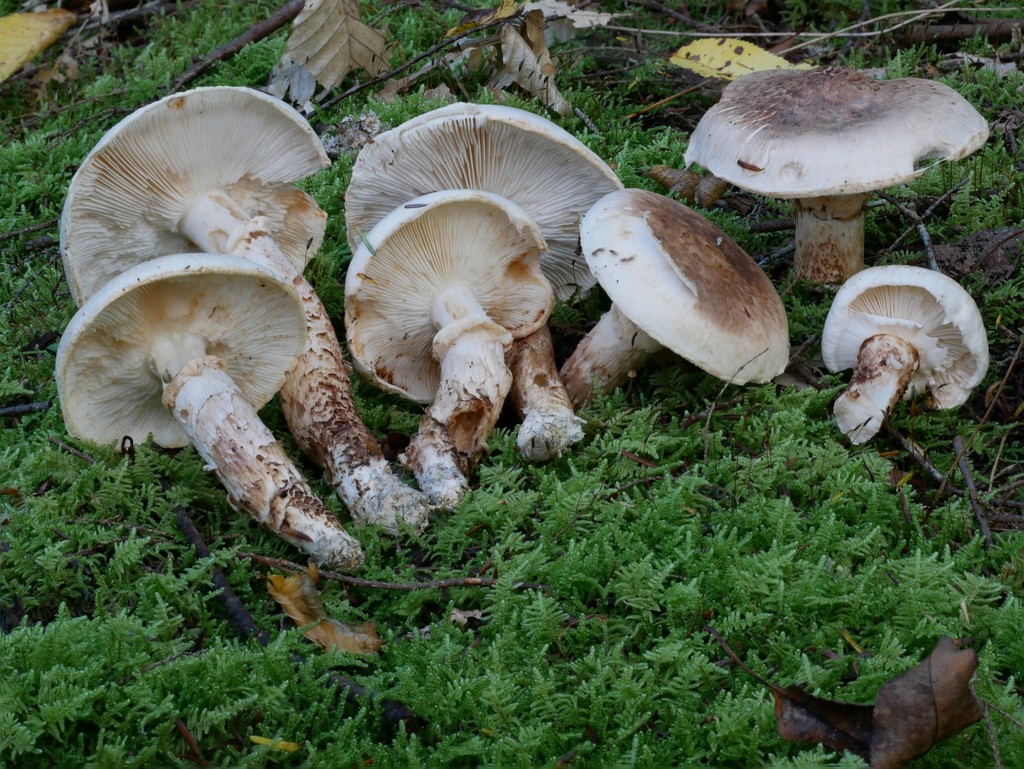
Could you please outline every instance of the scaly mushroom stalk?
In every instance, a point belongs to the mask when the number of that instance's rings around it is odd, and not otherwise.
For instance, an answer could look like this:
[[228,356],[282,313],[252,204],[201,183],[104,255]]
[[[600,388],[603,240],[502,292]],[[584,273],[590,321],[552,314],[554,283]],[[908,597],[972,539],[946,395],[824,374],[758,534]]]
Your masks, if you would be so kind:
[[227,196],[212,194],[198,199],[180,223],[182,234],[203,249],[231,253],[249,259],[277,273],[296,286],[306,311],[309,345],[287,374],[281,389],[282,408],[290,430],[304,453],[324,468],[325,477],[358,523],[379,525],[396,534],[403,523],[418,532],[425,529],[430,509],[423,495],[402,483],[391,471],[378,442],[359,417],[351,396],[350,369],[326,309],[311,285],[271,238],[261,217],[250,220]]
[[536,225],[518,205],[491,193],[465,189],[441,191],[415,198],[392,211],[372,228],[353,256],[346,278],[345,319],[348,343],[357,370],[383,388],[419,403],[431,404],[403,459],[416,475],[428,498],[443,507],[453,507],[468,488],[468,475],[486,448],[486,437],[493,428],[511,386],[511,374],[505,362],[511,340],[533,333],[546,322],[554,301],[551,285],[540,270],[540,255],[545,244]]
[[377,442],[356,415],[351,398],[348,368],[325,310],[301,274],[308,259],[322,243],[326,215],[309,196],[290,185],[330,164],[322,145],[309,123],[282,101],[250,88],[210,87],[174,94],[136,111],[109,130],[85,158],[70,185],[61,222],[61,246],[69,287],[80,305],[116,275],[145,260],[199,248],[226,255],[234,248],[301,287],[310,325],[310,347],[289,378],[282,395],[286,418],[304,451],[323,466],[328,480],[358,522],[378,523],[396,532],[402,518],[415,530],[424,527],[429,508],[423,495],[402,483],[391,471]]
[[873,438],[900,398],[929,392],[936,408],[951,408],[963,404],[985,375],[989,360],[987,337],[983,320],[973,298],[955,281],[939,272],[907,265],[874,266],[855,274],[837,291],[822,330],[822,360],[831,372],[854,368],[850,388],[837,399],[833,410],[839,426],[855,445]]
[[820,284],[840,284],[863,268],[865,213],[864,205],[870,196],[866,193],[846,195],[834,195],[794,200],[795,244],[793,267],[797,278]]
[[256,413],[278,391],[283,377],[305,345],[306,329],[303,308],[295,289],[270,270],[235,256],[190,253],[153,258],[117,275],[84,303],[64,332],[57,352],[56,377],[64,419],[70,434],[101,444],[113,443],[127,435],[140,442],[151,436],[155,444],[172,449],[192,443],[227,489],[231,506],[246,513],[329,568],[352,569],[362,564],[362,548],[315,495]]
[[[315,494],[228,374],[222,361],[212,356],[197,356],[178,368],[164,389],[163,401],[182,425],[192,444],[212,469],[228,493],[228,502],[234,509],[245,512],[266,527],[326,567],[348,570],[358,568],[363,560],[361,545],[342,528],[334,515]],[[170,375],[175,367],[167,361],[154,360],[156,367]]]
[[510,400],[517,409],[522,420],[517,439],[517,445],[521,454],[530,461],[544,461],[561,454],[569,447],[583,438],[582,419],[575,414],[570,396],[558,373],[550,331],[546,325],[533,333],[513,342],[507,356],[507,363],[512,375],[512,386]]
[[893,407],[903,398],[920,365],[920,358],[914,346],[897,336],[890,334],[878,334],[865,340],[860,349],[849,387],[834,403],[834,412],[839,428],[855,444],[861,444],[875,436]]
[[561,379],[574,406],[579,409],[587,405],[597,392],[607,391],[624,383],[630,372],[641,366],[652,354],[662,349],[662,345],[651,337],[621,312],[614,303],[588,333],[563,365],[560,373]]
[[468,475],[487,448],[486,439],[495,425],[512,383],[512,375],[505,363],[505,354],[513,338],[507,330],[491,320],[468,286],[455,285],[441,292],[432,303],[431,318],[439,330],[433,341],[433,353],[440,365],[440,381],[436,395],[403,457],[403,461],[416,476],[420,486],[433,505],[452,509],[466,492]]

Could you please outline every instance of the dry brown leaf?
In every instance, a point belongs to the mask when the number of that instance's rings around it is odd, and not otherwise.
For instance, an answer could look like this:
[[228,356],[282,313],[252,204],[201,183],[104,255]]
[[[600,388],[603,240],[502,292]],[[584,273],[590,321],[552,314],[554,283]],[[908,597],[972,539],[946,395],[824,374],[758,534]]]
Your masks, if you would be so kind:
[[359,6],[357,0],[307,0],[304,8],[295,19],[280,62],[276,69],[282,73],[280,77],[295,77],[294,66],[304,68],[327,89],[335,87],[353,70],[360,69],[373,77],[386,70],[388,62],[388,43],[384,35],[361,21]]
[[0,82],[7,79],[58,39],[77,20],[75,14],[63,9],[51,9],[38,13],[15,13],[0,17]]
[[883,685],[874,705],[840,703],[811,696],[797,687],[778,688],[769,684],[775,698],[778,730],[783,739],[820,743],[841,751],[851,751],[868,760],[872,769],[895,769],[924,754],[937,742],[961,731],[981,718],[981,706],[968,684],[978,664],[976,653],[970,649],[958,649],[954,641],[943,636],[930,655],[919,664]]
[[501,0],[497,8],[477,9],[469,12],[460,20],[459,24],[445,32],[445,37],[449,37],[476,29],[492,22],[514,15],[519,9],[519,4],[517,0]]
[[524,15],[521,26],[506,25],[501,27],[499,34],[501,50],[501,64],[492,75],[488,83],[490,87],[501,90],[514,82],[537,98],[560,115],[568,115],[572,110],[571,104],[559,91],[555,81],[556,69],[553,63],[544,38],[544,13],[535,9]]
[[305,637],[327,650],[333,647],[346,652],[358,654],[373,654],[379,651],[383,643],[376,631],[375,624],[371,621],[358,625],[341,622],[328,617],[320,596],[315,586],[318,576],[317,568],[311,567],[309,571],[296,573],[288,577],[280,575],[268,575],[268,591],[293,621],[301,627],[310,626],[304,633]]
[[561,0],[537,0],[527,3],[524,7],[525,11],[539,10],[543,12],[546,18],[564,18],[576,29],[586,29],[605,25],[622,14],[603,12],[577,8]]

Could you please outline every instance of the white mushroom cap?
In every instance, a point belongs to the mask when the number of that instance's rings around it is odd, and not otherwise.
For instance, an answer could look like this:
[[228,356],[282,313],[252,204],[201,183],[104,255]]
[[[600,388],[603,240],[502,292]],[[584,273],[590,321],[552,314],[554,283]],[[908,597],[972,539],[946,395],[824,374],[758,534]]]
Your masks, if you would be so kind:
[[132,265],[162,255],[199,250],[179,232],[179,224],[197,199],[212,193],[226,206],[243,210],[242,220],[265,216],[273,238],[300,270],[320,246],[325,228],[325,215],[310,197],[290,184],[330,165],[321,143],[305,119],[281,101],[251,88],[207,87],[171,95],[133,113],[109,130],[84,160],[71,182],[61,221],[60,233],[65,272],[74,298],[79,305],[115,275]]
[[[346,284],[345,321],[349,345],[356,368],[386,389],[423,404],[435,400],[441,372],[432,350],[440,329],[434,318],[447,292],[467,290],[482,307],[490,321],[506,329],[514,339],[525,335],[545,324],[553,303],[552,291],[539,266],[544,240],[530,217],[519,206],[496,195],[476,190],[448,190],[417,197],[394,210],[368,232],[348,268]],[[458,332],[458,320],[442,332],[448,337]]]
[[604,196],[588,211],[581,224],[581,245],[588,264],[620,312],[659,343],[722,380],[738,383],[767,381],[784,372],[789,356],[788,323],[784,307],[774,286],[749,255],[714,224],[682,204],[651,191],[627,189]]
[[979,149],[989,133],[986,121],[956,90],[935,81],[912,78],[877,81],[848,68],[828,67],[811,70],[774,70],[749,73],[727,85],[719,102],[705,113],[690,138],[684,161],[701,165],[711,173],[749,191],[778,198],[804,198],[865,192],[903,183],[923,173],[935,161],[960,159]]
[[952,408],[965,402],[973,388],[984,378],[989,362],[987,337],[982,317],[972,297],[954,280],[936,271],[908,265],[891,265],[868,268],[849,279],[837,292],[823,328],[821,345],[824,364],[833,372],[855,367],[862,344],[871,337],[884,334],[901,338],[916,350],[920,363],[904,397],[929,390],[939,408]]
[[258,409],[279,390],[286,372],[306,346],[306,322],[303,307],[295,288],[253,263],[230,255],[178,254],[147,261],[112,278],[79,309],[62,336],[56,359],[56,378],[65,422],[71,435],[101,444],[110,444],[127,435],[142,443],[151,433],[157,445],[178,448],[189,443],[188,435],[162,400],[165,383],[154,361],[154,351],[161,358],[180,358],[183,365],[194,351],[219,358],[246,399]]
[[542,267],[560,300],[593,287],[594,280],[576,254],[580,216],[601,196],[623,186],[609,166],[571,134],[545,118],[520,109],[502,106],[457,103],[428,112],[376,136],[358,152],[345,198],[348,241],[354,254],[365,234],[388,213],[414,197],[443,189],[476,189],[495,193],[521,206],[536,223],[549,247],[542,257]]

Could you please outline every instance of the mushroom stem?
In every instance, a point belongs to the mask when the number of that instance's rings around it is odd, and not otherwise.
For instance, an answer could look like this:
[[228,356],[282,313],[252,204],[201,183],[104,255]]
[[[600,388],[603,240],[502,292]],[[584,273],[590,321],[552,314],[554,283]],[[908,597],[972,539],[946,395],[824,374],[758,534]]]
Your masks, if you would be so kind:
[[246,512],[266,527],[309,555],[321,565],[329,568],[356,569],[363,563],[363,553],[359,542],[347,533],[332,513],[314,493],[229,375],[222,361],[212,356],[204,356],[185,363],[164,388],[163,401],[182,425],[195,448],[216,474],[228,492],[228,500],[232,507]]
[[505,363],[506,351],[512,340],[511,333],[488,318],[470,290],[454,286],[435,298],[432,308],[434,323],[442,327],[433,340],[433,354],[440,364],[440,381],[436,396],[402,458],[403,463],[415,474],[420,486],[432,504],[448,509],[454,508],[468,488],[468,477],[476,463],[487,450],[486,439],[496,422],[512,384],[512,375]]
[[794,200],[795,236],[794,270],[797,278],[820,284],[841,284],[864,267],[864,232],[865,220],[864,205],[870,195],[860,194],[826,196]]
[[305,306],[309,336],[307,348],[287,374],[280,393],[286,422],[303,452],[324,469],[325,478],[359,524],[377,524],[397,535],[402,522],[419,532],[427,526],[430,507],[422,494],[401,482],[390,469],[378,442],[359,417],[351,395],[350,370],[328,313],[312,287],[270,236],[262,217],[250,219],[225,196],[212,193],[200,199],[181,222],[182,233],[201,248],[238,255],[264,266],[294,284]]
[[850,385],[836,400],[833,409],[839,428],[855,444],[862,444],[876,435],[889,412],[904,395],[920,364],[920,358],[915,347],[900,337],[890,334],[877,334],[864,341],[858,353],[857,365],[853,372]]
[[561,368],[561,378],[573,404],[579,409],[588,404],[596,392],[609,390],[626,381],[630,372],[641,365],[655,352],[664,347],[626,317],[614,303],[583,339]]
[[545,461],[560,454],[583,438],[582,419],[576,416],[568,392],[558,374],[550,331],[546,324],[531,334],[513,341],[507,357],[507,364],[512,373],[512,387],[510,398],[522,419],[517,441],[520,453],[529,461]]

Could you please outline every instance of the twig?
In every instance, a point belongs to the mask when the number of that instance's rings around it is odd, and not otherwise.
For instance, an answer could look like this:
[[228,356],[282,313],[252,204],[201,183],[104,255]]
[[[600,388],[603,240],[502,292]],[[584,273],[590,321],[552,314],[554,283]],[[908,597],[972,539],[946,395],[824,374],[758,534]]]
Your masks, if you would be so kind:
[[676,99],[697,91],[714,82],[710,77],[701,81],[695,85],[691,86],[646,106],[627,115],[624,119],[628,121],[654,110]]
[[915,45],[929,45],[935,43],[967,40],[977,35],[987,39],[991,45],[1009,41],[1024,25],[1024,19],[1000,19],[991,21],[944,25],[919,24],[911,26],[898,37],[898,44],[902,47],[909,47]]
[[993,755],[993,760],[995,769],[1003,769],[1003,765],[994,727],[991,720],[987,703],[982,705],[982,714],[985,725],[988,738]]
[[979,501],[977,491],[966,455],[966,449],[963,438],[959,435],[953,437],[953,446],[957,456],[957,462],[967,490],[969,499],[984,540],[986,548],[991,548],[993,543],[992,536],[985,513]]
[[0,243],[17,237],[22,235],[39,231],[51,228],[59,223],[59,217],[53,217],[51,219],[21,228],[0,233]]
[[319,106],[324,109],[330,108],[346,98],[372,86],[395,77],[415,65],[463,39],[487,30],[498,27],[515,20],[521,19],[521,13],[517,12],[506,17],[500,18],[444,39],[430,48],[395,68],[363,82],[355,85],[323,102]]
[[50,435],[48,438],[49,442],[69,453],[91,464],[95,464],[97,460],[94,458],[67,444],[63,442],[54,435]]
[[679,425],[678,429],[680,433],[698,422],[707,421],[715,411],[720,411],[725,410],[737,405],[742,402],[745,396],[741,394],[721,403],[714,402],[709,406],[701,411],[691,415]]
[[0,418],[19,416],[30,413],[48,410],[52,404],[50,400],[37,402],[0,407]]
[[[996,390],[979,422],[972,431],[967,441],[968,446],[972,443],[974,438],[988,420],[996,405],[1000,396],[1004,390],[1010,376],[1024,349],[1024,337],[1017,336],[1018,344],[1016,349]],[[953,471],[953,465],[943,476],[939,488],[935,495],[937,500]],[[1008,333],[1013,334],[1009,329],[1005,329]]]
[[290,0],[286,4],[269,17],[249,27],[244,33],[209,53],[202,59],[194,63],[172,82],[170,92],[176,92],[202,75],[211,68],[213,64],[226,59],[238,53],[248,44],[265,38],[290,22],[299,14],[304,6],[304,0]]
[[[386,723],[393,728],[403,723],[409,732],[418,730],[421,720],[404,703],[378,694],[358,684],[350,678],[340,675],[332,675],[327,679],[339,693],[343,693],[347,701],[358,703],[367,701],[380,704]],[[220,587],[217,576],[218,572],[223,580],[223,587],[218,595],[227,610],[232,625],[246,638],[254,638],[263,646],[269,645],[269,635],[258,627],[248,611],[234,593],[218,567],[214,567],[214,582]],[[179,526],[196,549],[200,557],[209,557],[209,551],[184,508],[178,506],[175,511]],[[291,658],[296,665],[305,663],[305,658],[294,653]]]
[[877,195],[895,207],[913,223],[924,246],[929,268],[936,272],[940,271],[935,255],[931,238],[922,218],[918,213],[914,202],[902,203],[892,196],[882,191],[876,191]]
[[[928,219],[938,207],[943,204],[968,182],[968,178],[965,177],[947,190],[930,205],[925,210],[920,216],[921,221]],[[912,227],[905,230],[888,246],[880,253],[884,254],[890,253],[916,228]]]
[[[357,587],[396,591],[412,591],[428,589],[442,589],[456,587],[490,587],[497,584],[498,579],[487,577],[460,577],[418,582],[399,583],[366,579],[321,569],[317,571],[322,578]],[[238,557],[253,560],[264,565],[288,571],[301,572],[307,571],[306,566],[284,559],[272,558],[249,552],[237,552]],[[535,589],[550,592],[546,586],[537,583],[525,582],[517,582],[512,586],[517,589]]]
[[[260,629],[244,605],[234,592],[222,570],[216,566],[212,566],[212,577],[214,585],[220,590],[219,597],[227,612],[229,623],[247,640],[254,637],[262,646],[267,646],[271,640],[267,631]],[[189,514],[183,506],[176,506],[174,510],[177,524],[179,528],[193,546],[200,558],[210,558],[211,554]]]

